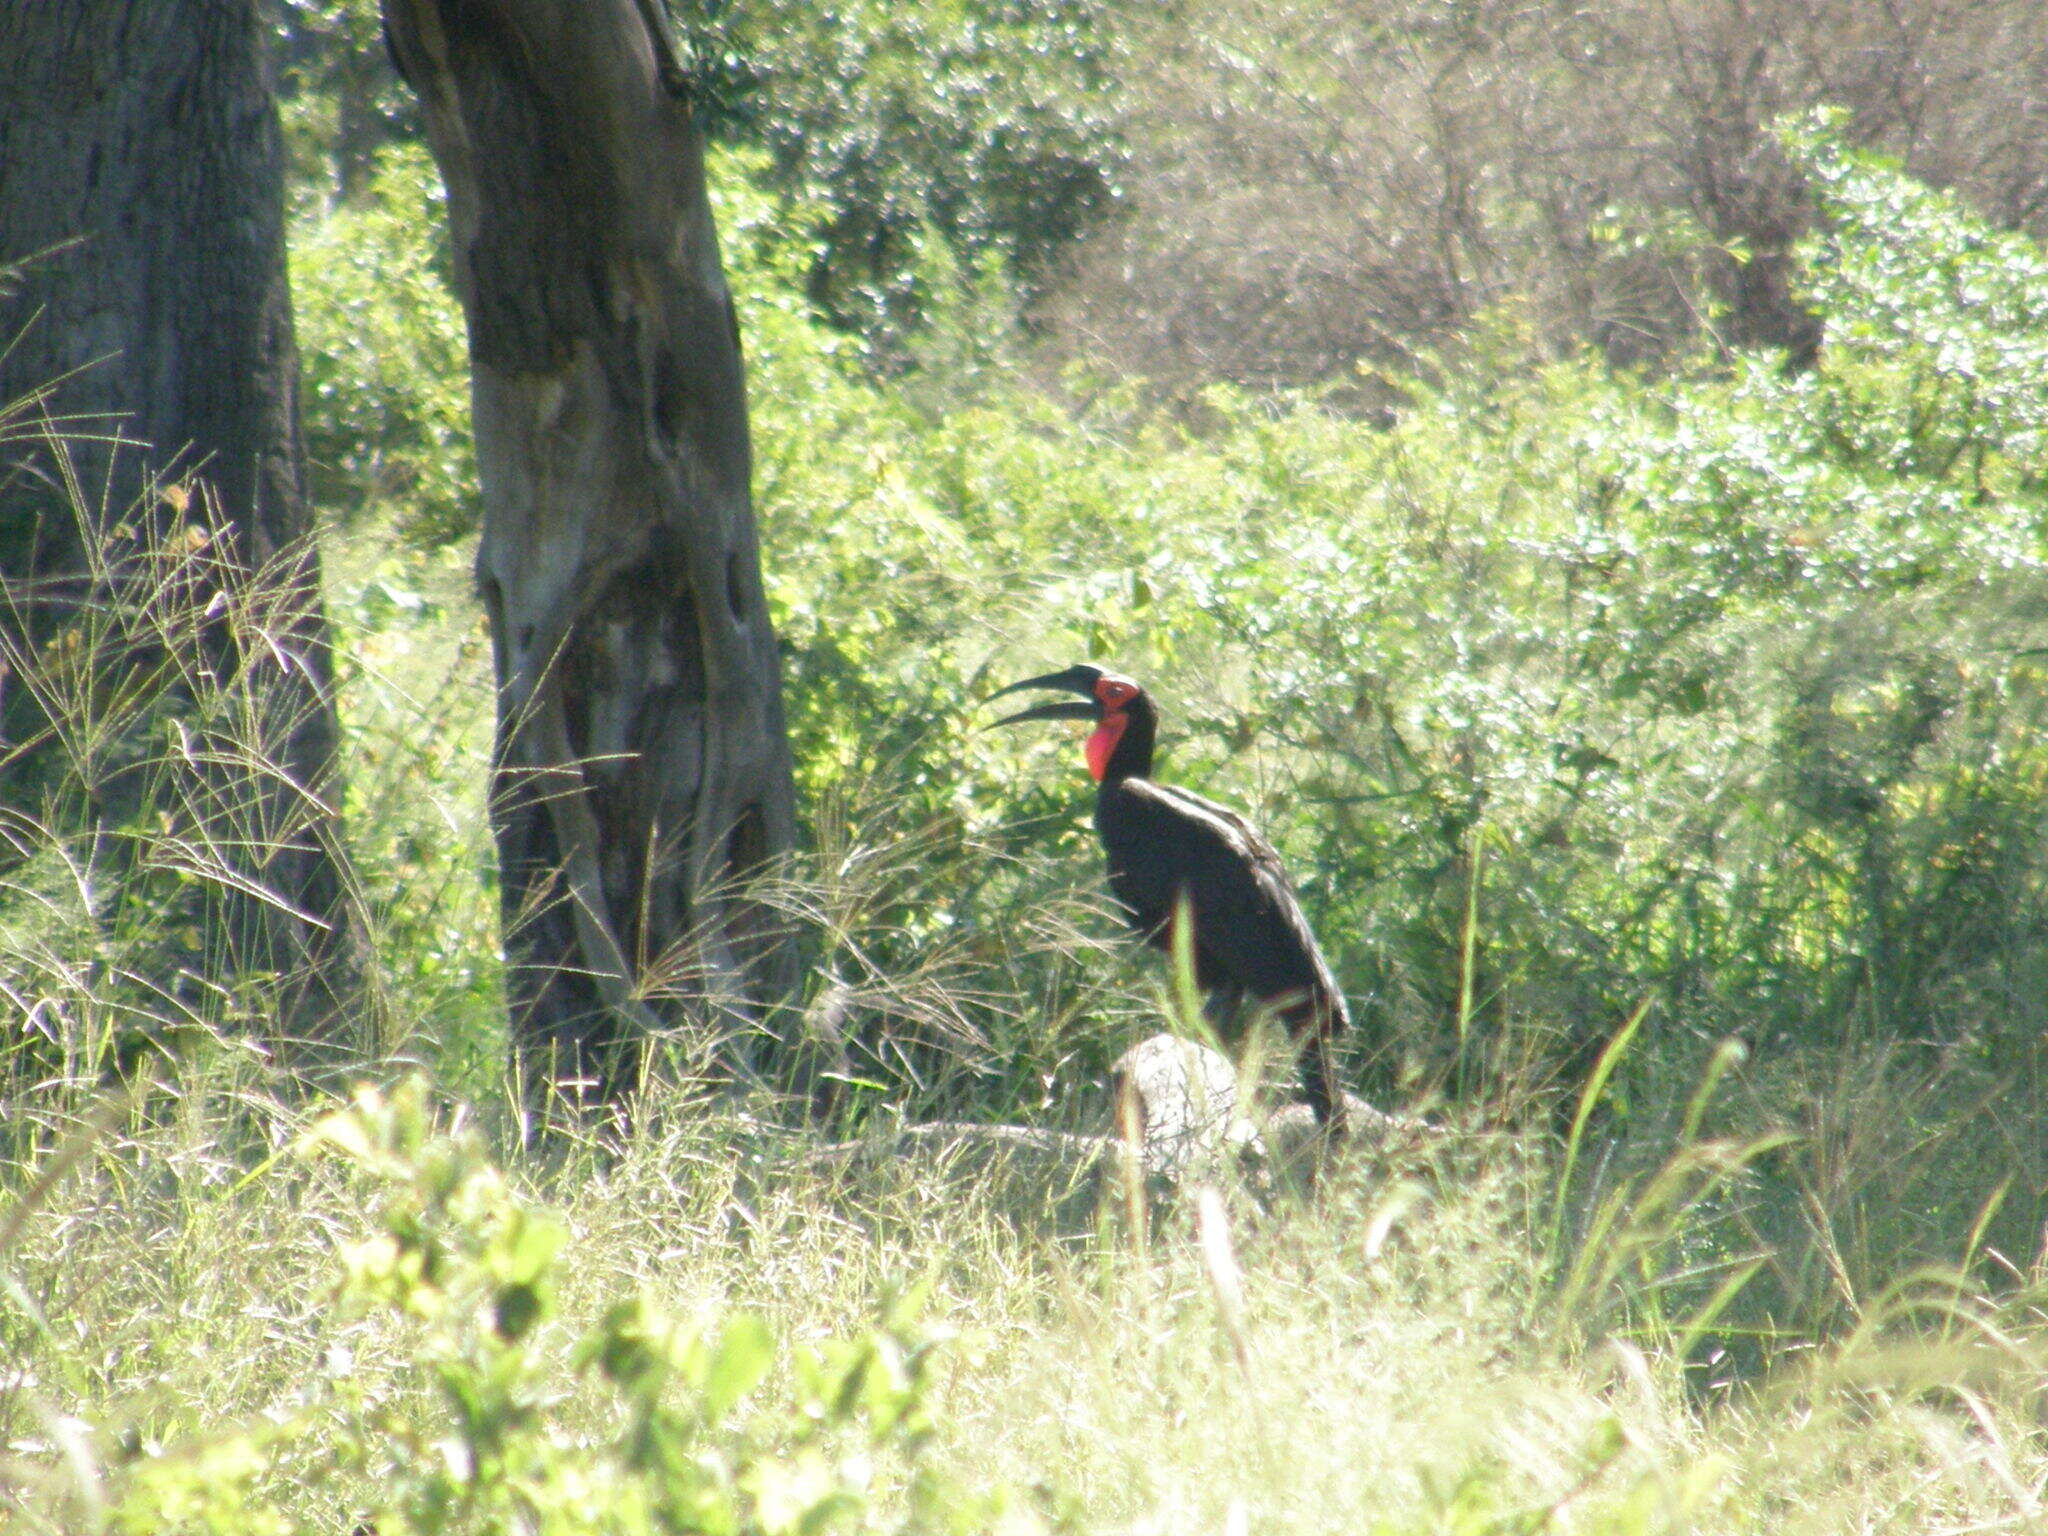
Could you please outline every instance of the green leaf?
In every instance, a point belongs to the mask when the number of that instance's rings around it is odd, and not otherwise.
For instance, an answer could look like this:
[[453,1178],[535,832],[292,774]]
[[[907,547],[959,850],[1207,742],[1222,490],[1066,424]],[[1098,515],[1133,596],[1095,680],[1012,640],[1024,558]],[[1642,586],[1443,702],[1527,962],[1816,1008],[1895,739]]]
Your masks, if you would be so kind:
[[704,1412],[707,1420],[719,1420],[760,1383],[774,1362],[774,1335],[766,1321],[755,1313],[741,1312],[729,1318],[709,1359],[703,1383]]

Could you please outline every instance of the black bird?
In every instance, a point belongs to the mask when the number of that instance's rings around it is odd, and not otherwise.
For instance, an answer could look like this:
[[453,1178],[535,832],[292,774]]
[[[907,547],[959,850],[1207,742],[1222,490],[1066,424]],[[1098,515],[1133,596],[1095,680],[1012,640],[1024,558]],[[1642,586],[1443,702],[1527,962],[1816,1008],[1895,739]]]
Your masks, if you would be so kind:
[[1043,704],[992,722],[998,726],[1043,719],[1088,719],[1097,723],[1084,748],[1089,768],[1099,785],[1094,820],[1106,853],[1111,890],[1147,943],[1171,951],[1170,927],[1177,901],[1186,900],[1193,920],[1192,946],[1197,985],[1223,1002],[1222,1023],[1232,1024],[1237,997],[1248,993],[1282,1018],[1302,1059],[1303,1081],[1316,1117],[1335,1134],[1345,1130],[1344,1097],[1334,1078],[1332,1039],[1350,1026],[1347,1006],[1270,843],[1240,815],[1201,797],[1150,779],[1157,718],[1152,700],[1133,679],[1086,664],[1009,685],[993,698],[1028,689],[1061,689],[1081,694],[1084,699]]

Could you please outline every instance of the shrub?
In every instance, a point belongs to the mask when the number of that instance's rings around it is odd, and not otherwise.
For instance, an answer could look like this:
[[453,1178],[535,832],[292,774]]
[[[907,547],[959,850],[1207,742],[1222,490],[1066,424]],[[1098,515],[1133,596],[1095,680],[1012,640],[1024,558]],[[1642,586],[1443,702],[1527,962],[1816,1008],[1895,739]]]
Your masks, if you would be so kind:
[[677,9],[692,73],[713,136],[768,152],[765,185],[782,197],[813,203],[818,213],[805,272],[806,291],[826,318],[861,335],[885,368],[904,363],[911,336],[934,318],[933,280],[955,263],[1014,274],[1026,295],[1044,282],[1076,235],[1109,210],[1123,153],[1116,105],[1117,25],[1102,0],[956,0],[907,8],[869,0],[823,9],[793,0],[734,6],[719,0],[693,0]]
[[1959,192],[1988,219],[2040,232],[2047,167],[2028,107],[2046,46],[2023,0],[1914,0],[1875,8],[1856,0],[1627,0],[1594,8],[1487,0],[1447,7],[1432,0],[1304,5],[1292,0],[1204,0],[1132,13],[1128,54],[1148,61],[1122,100],[1122,133],[1135,148],[1121,177],[1127,216],[1097,229],[1046,312],[1063,350],[1186,390],[1222,378],[1248,385],[1358,382],[1355,369],[1406,377],[1461,346],[1474,322],[1505,301],[1527,303],[1555,352],[1590,343],[1619,365],[1678,359],[1701,333],[1725,345],[1810,353],[1818,331],[1790,293],[1791,246],[1812,221],[1805,189],[1768,131],[1778,115],[1830,102],[1850,108],[1853,140],[1898,154],[1916,175]]
[[291,268],[301,356],[303,416],[315,496],[325,505],[351,512],[378,503],[402,506],[408,535],[423,544],[449,540],[475,527],[479,496],[470,442],[467,330],[451,286],[442,187],[430,157],[419,143],[400,143],[382,149],[362,197],[301,218],[292,233]]
[[862,944],[839,950],[852,983],[943,956],[957,995],[989,999],[947,1014],[986,1077],[960,1089],[991,1107],[1043,1080],[1086,1078],[1114,1046],[1116,1005],[1069,970],[1044,1010],[1019,1008],[1019,924],[1098,889],[1080,779],[1057,734],[976,736],[971,701],[1015,674],[1084,657],[1115,661],[1152,682],[1166,706],[1166,774],[1240,802],[1280,841],[1343,976],[1428,1082],[1491,1060],[1571,1072],[1646,995],[1656,1000],[1643,1071],[1674,1070],[1731,1031],[1761,1046],[1826,1048],[1872,1031],[2002,1060],[2031,1035],[2043,965],[2038,798],[2040,398],[2039,251],[1812,125],[1787,142],[1826,219],[1799,256],[1800,295],[1826,326],[1816,368],[1791,377],[1772,353],[1705,353],[1661,383],[1622,377],[1585,358],[1550,364],[1519,310],[1501,309],[1466,364],[1408,388],[1412,403],[1383,431],[1334,417],[1314,401],[1207,392],[1189,425],[1108,389],[1069,415],[990,367],[970,402],[880,388],[798,292],[808,214],[759,190],[743,157],[715,176],[750,360],[764,546],[812,846],[868,859],[902,841],[890,898],[864,906]]
[[[941,1338],[916,1324],[917,1299],[907,1296],[866,1336],[786,1348],[763,1317],[746,1312],[681,1324],[644,1296],[623,1298],[564,1338],[554,1297],[570,1232],[515,1194],[471,1133],[438,1131],[417,1081],[387,1097],[369,1089],[310,1128],[298,1150],[316,1164],[338,1159],[352,1169],[366,1199],[367,1230],[341,1244],[334,1300],[345,1317],[373,1316],[399,1336],[389,1379],[337,1344],[296,1408],[247,1427],[198,1431],[168,1445],[132,1448],[109,1467],[93,1467],[81,1441],[79,1474],[98,1474],[95,1528],[114,1531],[238,1533],[302,1529],[310,1494],[383,1533],[684,1531],[727,1536],[817,1536],[833,1530],[1006,1531],[1020,1536],[1044,1526],[1000,1490],[972,1494],[918,1462],[931,1428],[925,1397]],[[760,1390],[772,1372],[787,1379],[772,1397]],[[587,1389],[567,1390],[572,1370]]]
[[[2032,1038],[2043,925],[2035,732],[2043,704],[2030,634],[2040,592],[2038,253],[1876,160],[1804,129],[1790,143],[1829,220],[1802,254],[1803,291],[1828,328],[1816,370],[1788,377],[1771,354],[1740,354],[1648,388],[1586,361],[1455,373],[1380,432],[1296,405],[1210,392],[1202,433],[1119,420],[1114,396],[1076,424],[1021,401],[930,421],[846,385],[803,402],[763,388],[764,510],[810,790],[897,764],[921,811],[980,828],[1081,803],[1070,765],[998,777],[1013,750],[1040,762],[1047,741],[973,742],[952,711],[981,681],[1087,655],[1128,665],[1164,695],[1171,776],[1209,782],[1262,817],[1287,852],[1341,970],[1421,1063],[1463,1035],[1554,1063],[1578,1059],[1648,994],[1660,1003],[1653,1035],[1823,1046],[1871,1032],[1997,1053]],[[1059,819],[1058,848],[1092,878],[1086,833]],[[1023,900],[1031,885],[977,880],[983,901]],[[811,451],[852,439],[858,456]],[[1497,346],[1520,345],[1505,315]]]

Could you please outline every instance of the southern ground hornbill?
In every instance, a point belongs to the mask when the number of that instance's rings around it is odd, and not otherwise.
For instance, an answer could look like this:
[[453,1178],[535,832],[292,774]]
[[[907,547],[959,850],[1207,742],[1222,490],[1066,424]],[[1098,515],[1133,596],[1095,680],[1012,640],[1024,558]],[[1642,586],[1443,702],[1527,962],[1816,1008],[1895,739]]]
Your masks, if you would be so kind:
[[1061,689],[1084,698],[1040,705],[993,722],[999,726],[1041,719],[1087,719],[1097,724],[1085,747],[1088,766],[1099,785],[1094,820],[1106,852],[1111,891],[1145,940],[1169,952],[1175,903],[1186,900],[1193,921],[1192,946],[1197,985],[1223,1001],[1218,1027],[1232,1028],[1237,997],[1246,994],[1271,1008],[1285,1023],[1300,1059],[1304,1085],[1317,1119],[1336,1134],[1345,1131],[1344,1097],[1333,1075],[1332,1037],[1349,1027],[1348,1009],[1270,843],[1241,816],[1200,796],[1150,780],[1157,717],[1152,701],[1135,680],[1091,666],[1078,665],[1005,687],[994,698],[1027,689]]

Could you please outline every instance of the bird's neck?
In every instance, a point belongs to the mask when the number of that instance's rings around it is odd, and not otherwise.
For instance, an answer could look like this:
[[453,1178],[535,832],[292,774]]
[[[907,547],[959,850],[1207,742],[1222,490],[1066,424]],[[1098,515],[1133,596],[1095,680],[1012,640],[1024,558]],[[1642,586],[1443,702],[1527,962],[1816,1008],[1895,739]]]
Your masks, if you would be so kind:
[[1140,698],[1133,706],[1110,716],[1103,721],[1089,744],[1090,767],[1104,788],[1127,779],[1149,777],[1152,764],[1156,722],[1148,701]]

